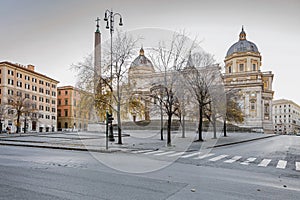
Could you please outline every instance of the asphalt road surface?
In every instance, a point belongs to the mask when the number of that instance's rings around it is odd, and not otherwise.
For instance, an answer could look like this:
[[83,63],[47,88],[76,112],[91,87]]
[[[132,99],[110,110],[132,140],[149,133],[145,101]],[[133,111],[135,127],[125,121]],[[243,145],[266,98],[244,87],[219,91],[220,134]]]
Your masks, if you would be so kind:
[[[138,199],[167,199],[171,200],[180,199],[268,199],[300,199],[300,172],[297,167],[300,153],[300,137],[290,136],[281,136],[261,140],[206,150],[202,148],[198,151],[186,152],[151,151],[141,152],[136,151],[125,153],[121,152],[109,153],[96,153],[23,147],[5,146],[0,146],[0,199],[37,199],[41,200],[48,199],[117,199],[127,200]],[[180,158],[175,161],[171,157],[176,154],[180,154]]]

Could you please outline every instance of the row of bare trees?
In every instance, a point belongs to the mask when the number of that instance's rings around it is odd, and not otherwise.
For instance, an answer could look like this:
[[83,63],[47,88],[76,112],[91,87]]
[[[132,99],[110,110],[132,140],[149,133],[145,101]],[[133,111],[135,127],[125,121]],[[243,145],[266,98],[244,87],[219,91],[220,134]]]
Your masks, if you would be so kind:
[[[150,50],[149,56],[157,72],[158,76],[154,78],[150,88],[148,88],[150,92],[146,98],[151,98],[156,100],[159,104],[167,117],[167,144],[171,145],[171,128],[173,116],[181,118],[186,115],[188,110],[190,113],[190,118],[197,116],[198,120],[198,125],[199,141],[203,141],[202,134],[204,118],[213,124],[214,135],[216,138],[216,125],[217,121],[241,121],[243,118],[239,106],[235,101],[233,92],[229,93],[225,92],[220,66],[216,65],[213,56],[201,50],[197,49],[197,41],[189,39],[184,32],[180,33],[174,33],[169,41],[160,41],[157,47]],[[104,47],[102,63],[102,71],[101,76],[95,76],[95,70],[91,56],[84,61],[73,66],[78,73],[78,82],[81,90],[90,91],[91,96],[90,101],[100,117],[109,109],[113,109],[117,116],[118,136],[118,143],[122,145],[122,139],[121,135],[122,131],[121,123],[122,109],[126,107],[126,110],[137,110],[143,107],[138,101],[131,102],[132,96],[135,92],[128,83],[128,70],[129,64],[133,59],[137,45],[138,39],[135,39],[127,33],[119,32],[118,30],[113,42],[113,76],[111,80],[109,75],[110,63],[110,49]],[[94,87],[97,87],[96,93],[93,95]],[[113,101],[107,99],[112,97]],[[97,81],[93,79],[97,77]]]
[[24,132],[26,132],[27,121],[28,122],[33,121],[37,121],[38,114],[38,110],[36,104],[30,99],[21,95],[8,95],[7,98],[7,102],[3,102],[1,105],[0,109],[1,125],[1,132],[3,127],[2,120],[9,119],[16,122],[16,133],[20,133],[21,131],[21,121],[23,117],[24,125]]

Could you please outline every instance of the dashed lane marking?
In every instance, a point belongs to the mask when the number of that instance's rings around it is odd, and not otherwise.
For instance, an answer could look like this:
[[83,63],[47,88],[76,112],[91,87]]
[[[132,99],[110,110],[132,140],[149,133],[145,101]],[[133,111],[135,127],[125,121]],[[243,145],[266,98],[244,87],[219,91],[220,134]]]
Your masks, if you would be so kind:
[[170,154],[176,152],[174,151],[169,151],[167,152],[160,153],[156,154],[153,155],[157,156],[160,156]]
[[223,161],[226,163],[231,163],[235,162],[243,157],[241,156],[234,156],[233,158]]
[[179,152],[174,154],[168,155],[166,156],[170,157],[181,156],[181,155],[185,153],[186,152]]
[[295,164],[296,166],[296,170],[299,171],[300,171],[300,162],[296,162]]
[[197,153],[193,153],[181,156],[181,158],[187,158],[199,155],[202,153],[200,152],[195,152]]
[[222,159],[228,156],[229,155],[222,155],[209,159],[209,161],[213,161],[214,162]]
[[286,169],[285,168],[287,164],[287,161],[283,160],[279,160],[277,164],[276,168],[282,169]]
[[152,154],[161,153],[165,151],[159,150],[155,151],[153,151],[144,153],[144,155],[148,155]]
[[140,153],[144,153],[152,151],[151,152],[154,150],[139,150],[137,151],[133,151],[132,153],[136,154]]
[[262,163],[257,164],[259,165],[257,166],[264,167],[268,166],[271,161],[271,159],[264,159],[260,162]]
[[216,154],[213,153],[209,153],[195,158],[193,159],[202,159],[213,156],[214,155]]
[[249,165],[252,161],[253,162],[258,158],[251,157],[249,158],[245,161],[239,164],[245,165]]

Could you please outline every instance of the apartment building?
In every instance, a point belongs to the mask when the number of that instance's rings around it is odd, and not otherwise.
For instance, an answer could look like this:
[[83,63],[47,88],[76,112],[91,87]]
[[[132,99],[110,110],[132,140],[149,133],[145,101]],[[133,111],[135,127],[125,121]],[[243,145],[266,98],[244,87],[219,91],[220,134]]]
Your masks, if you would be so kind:
[[273,108],[273,119],[274,129],[275,133],[284,134],[292,134],[299,133],[300,129],[300,106],[294,102],[290,100],[282,99],[278,99],[280,100],[274,100],[272,110]]
[[83,101],[84,97],[87,97],[86,93],[79,90],[72,86],[63,86],[57,88],[58,92],[57,103],[57,114],[58,118],[57,123],[58,131],[64,131],[68,130],[72,131],[77,130],[87,130],[88,124],[90,120],[90,116],[89,103],[84,103]]
[[21,101],[26,101],[27,111],[20,115],[19,123],[19,127],[21,127],[21,132],[26,127],[27,131],[47,132],[52,131],[56,131],[57,117],[56,109],[57,99],[57,87],[58,81],[35,71],[35,66],[31,65],[23,66],[25,65],[16,64],[5,61],[0,63],[0,99],[1,111],[0,115],[1,119],[1,130],[7,129],[15,133],[17,124],[17,109],[11,106],[11,102],[16,101],[15,99],[18,99],[16,103],[21,103]]

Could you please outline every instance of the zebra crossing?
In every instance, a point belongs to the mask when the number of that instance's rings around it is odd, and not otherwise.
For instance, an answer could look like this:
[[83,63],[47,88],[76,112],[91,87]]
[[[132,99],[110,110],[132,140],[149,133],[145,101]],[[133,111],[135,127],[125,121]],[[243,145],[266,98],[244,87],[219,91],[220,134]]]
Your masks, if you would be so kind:
[[[243,157],[239,155],[233,156],[225,154],[217,155],[216,153],[200,152],[201,151],[195,152],[188,152],[180,151],[182,152],[175,151],[153,150],[134,150],[130,153],[137,154],[139,154],[152,156],[157,157],[161,157],[163,156],[171,158],[173,157],[177,157],[185,159],[190,158],[196,160],[200,160],[207,159],[208,162],[221,162],[229,164],[238,163],[245,166],[251,165],[255,165],[258,167],[262,167],[262,168],[270,166],[272,159],[265,158],[261,159],[255,157],[251,157],[243,158]],[[275,168],[280,169],[286,169],[288,164],[288,161],[284,160],[276,160],[272,162],[275,163]],[[295,170],[300,172],[300,161],[295,161]],[[254,162],[257,161],[259,162]]]

